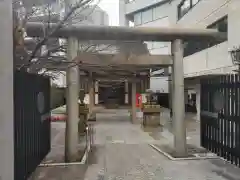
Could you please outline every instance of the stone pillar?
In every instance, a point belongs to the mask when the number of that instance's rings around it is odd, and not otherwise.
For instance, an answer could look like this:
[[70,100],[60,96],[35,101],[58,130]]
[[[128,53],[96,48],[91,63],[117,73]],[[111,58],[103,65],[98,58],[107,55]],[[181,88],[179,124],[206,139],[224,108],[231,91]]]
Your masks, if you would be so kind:
[[199,121],[201,120],[201,115],[200,117],[201,111],[201,86],[202,85],[198,84],[196,86],[196,103],[197,115],[196,120]]
[[173,67],[174,71],[173,76],[173,82],[174,84],[173,89],[174,93],[173,100],[173,115],[174,135],[174,148],[177,154],[180,155],[185,155],[186,153],[186,135],[185,114],[185,109],[184,104],[185,106],[184,99],[184,81],[183,60],[183,41],[179,39],[178,39],[174,41],[173,42]]
[[142,94],[144,91],[144,79],[141,79],[140,82],[140,92],[138,93]]
[[92,76],[89,80],[89,113],[91,114],[93,112],[94,102],[94,93],[95,95],[94,90],[94,85],[95,85],[93,81]]
[[[66,93],[67,109],[67,115],[68,117],[66,123],[66,137],[65,141],[66,145],[65,146],[65,159],[66,161],[70,161],[75,160],[76,156],[78,153],[78,131],[79,111],[78,103],[79,95],[79,85],[80,79],[79,72],[79,68],[78,66],[74,66],[72,67],[67,69],[66,77],[67,79],[67,89]],[[67,57],[68,61],[72,61],[77,55],[77,51],[78,43],[77,39],[73,38],[69,38],[67,42],[68,46],[67,47]]]
[[129,92],[128,94],[129,90],[128,82],[126,79],[125,84],[125,103],[126,105],[129,104]]
[[137,113],[136,109],[137,111],[136,104],[136,82],[132,82],[132,123],[135,123],[136,121],[136,111]]
[[170,116],[171,122],[172,124],[173,112],[173,105],[174,101],[173,103],[174,95],[174,85],[173,81],[174,71],[173,66],[169,68],[171,72],[171,74],[169,76],[169,102]]
[[99,93],[98,95],[99,89],[99,81],[96,80],[95,83],[95,105],[99,104]]
[[13,28],[12,5],[13,4],[12,0],[6,0],[4,1],[0,1],[0,23],[2,24],[0,27],[0,33],[1,31],[0,38],[1,45],[0,52],[1,56],[0,67],[0,81],[1,85],[0,108],[0,114],[1,118],[0,123],[0,180],[14,180],[14,120],[14,100],[13,91],[14,93],[13,78],[14,74],[13,69]]
[[146,77],[144,80],[144,85],[145,93],[147,89],[150,89],[150,78]]

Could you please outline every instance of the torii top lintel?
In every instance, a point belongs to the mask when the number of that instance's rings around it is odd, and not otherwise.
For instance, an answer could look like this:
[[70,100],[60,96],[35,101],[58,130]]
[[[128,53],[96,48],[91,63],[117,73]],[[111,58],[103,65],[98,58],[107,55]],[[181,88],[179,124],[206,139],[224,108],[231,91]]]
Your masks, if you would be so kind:
[[[180,39],[188,41],[188,40],[207,41],[212,41],[210,40],[219,41],[224,41],[228,38],[226,33],[218,32],[217,30],[209,29],[184,28],[172,27],[133,27],[111,26],[104,26],[82,25],[72,25],[70,26],[64,26],[55,32],[51,37],[67,38],[71,37],[75,37],[81,40],[110,40],[133,41],[172,41],[176,39]],[[41,23],[33,22],[29,22],[26,27],[26,31],[29,37],[43,37],[45,32],[44,29],[45,26]],[[53,23],[49,26],[54,29],[58,25]]]

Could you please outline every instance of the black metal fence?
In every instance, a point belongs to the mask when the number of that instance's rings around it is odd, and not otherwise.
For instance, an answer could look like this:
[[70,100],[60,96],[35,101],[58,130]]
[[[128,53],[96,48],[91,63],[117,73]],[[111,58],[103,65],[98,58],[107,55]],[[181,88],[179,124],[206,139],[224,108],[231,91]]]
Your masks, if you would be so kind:
[[47,120],[50,113],[50,82],[48,78],[38,75],[31,74],[24,72],[16,71],[14,75],[14,134],[14,138],[15,174],[15,180],[26,180],[30,175],[34,171],[50,150],[50,122],[51,121]]
[[227,160],[233,164],[240,166],[240,75],[223,75],[221,76],[210,77],[201,81],[201,145],[207,149],[213,152]]

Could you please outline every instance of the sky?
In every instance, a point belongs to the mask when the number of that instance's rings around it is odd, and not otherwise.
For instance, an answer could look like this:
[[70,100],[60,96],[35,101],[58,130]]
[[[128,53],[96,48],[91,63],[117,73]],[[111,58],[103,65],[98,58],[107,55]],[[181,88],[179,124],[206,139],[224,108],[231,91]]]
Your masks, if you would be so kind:
[[101,3],[100,1],[99,5],[102,9],[108,13],[109,17],[109,25],[118,25],[119,23],[119,0],[101,0]]

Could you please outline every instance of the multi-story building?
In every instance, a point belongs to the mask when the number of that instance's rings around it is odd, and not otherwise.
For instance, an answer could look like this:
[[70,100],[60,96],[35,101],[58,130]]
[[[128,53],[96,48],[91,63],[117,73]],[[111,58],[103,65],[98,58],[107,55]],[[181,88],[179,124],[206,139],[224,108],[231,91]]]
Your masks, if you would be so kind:
[[[165,10],[165,1],[156,1],[151,0],[147,1],[141,0],[131,0],[133,1],[120,0],[119,5],[119,25],[124,26],[134,25],[136,27],[140,26],[157,27],[164,27],[169,26],[170,22],[168,14]],[[150,89],[154,91],[159,93],[168,94],[169,90],[168,87],[168,76],[164,75],[164,70],[160,70],[160,71],[152,73],[155,76],[158,74],[163,74],[161,77],[150,77]],[[145,42],[151,54],[162,54],[166,55],[171,53],[170,48],[170,43],[166,42]]]
[[[133,1],[120,0],[120,25],[129,25],[129,21],[133,22],[135,26],[158,26],[156,27],[169,26],[187,27],[198,28],[212,28],[222,32],[227,32],[228,36],[228,40],[223,42],[208,42],[204,43],[194,42],[186,42],[184,53],[184,71],[185,81],[186,97],[193,97],[193,99],[196,103],[197,111],[197,119],[200,119],[200,81],[201,77],[211,74],[221,74],[232,73],[237,68],[233,63],[229,51],[235,47],[240,45],[240,37],[237,33],[240,29],[239,15],[240,15],[240,0],[147,0],[149,1],[141,0],[131,0]],[[170,46],[164,43],[150,43],[149,49],[153,49],[157,46],[157,53],[165,54],[170,52]]]
[[[98,6],[88,6],[87,8],[81,9],[81,8],[75,12],[72,18],[73,24],[77,25],[81,24],[90,25],[108,25],[109,21],[109,18],[107,13]],[[57,76],[53,82],[54,83],[61,87],[66,87],[66,77],[65,72],[63,72]],[[60,6],[55,5],[54,7],[60,11],[62,17],[64,16],[65,8],[64,4],[63,4]],[[61,43],[65,43],[65,40],[61,40]],[[58,8],[61,7],[60,9]]]

